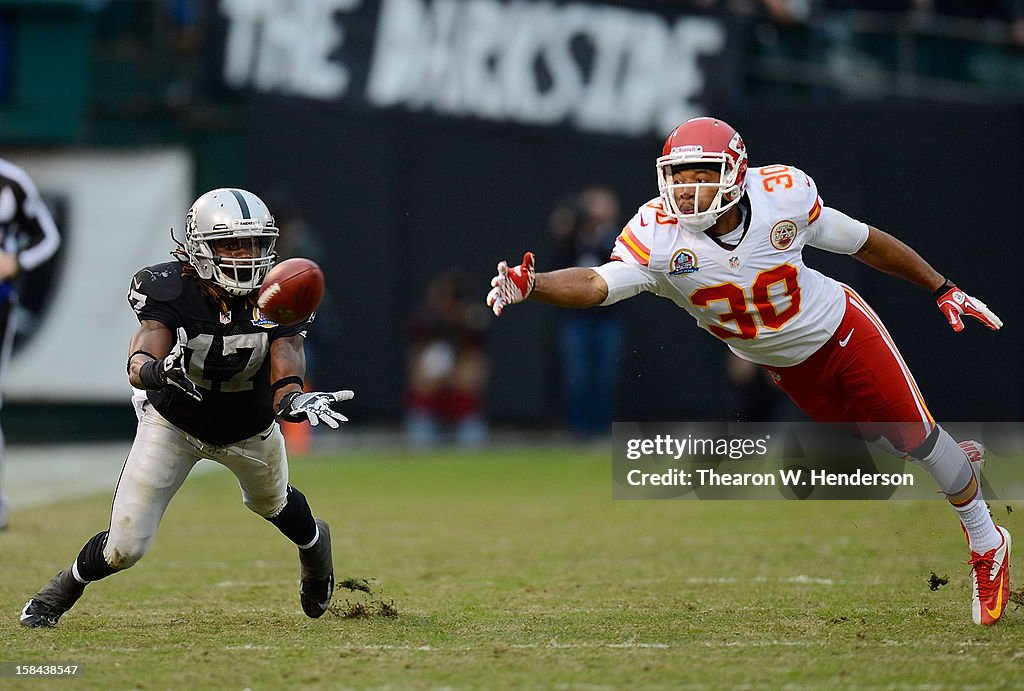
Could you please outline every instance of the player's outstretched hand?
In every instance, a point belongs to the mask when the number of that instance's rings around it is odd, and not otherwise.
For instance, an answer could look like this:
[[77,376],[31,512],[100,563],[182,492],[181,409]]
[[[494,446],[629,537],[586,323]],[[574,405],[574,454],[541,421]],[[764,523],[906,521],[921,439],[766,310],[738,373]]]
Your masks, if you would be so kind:
[[968,295],[953,284],[947,291],[937,298],[938,306],[954,331],[959,332],[963,331],[964,327],[962,316],[968,316],[978,320],[994,331],[1001,328],[1003,324],[997,315],[989,309],[985,303]]
[[302,393],[297,391],[288,394],[283,397],[280,403],[279,417],[283,420],[290,422],[302,422],[306,420],[314,427],[322,422],[333,429],[339,428],[341,422],[347,422],[348,418],[334,409],[334,405],[354,398],[354,392],[349,390],[333,392],[320,392]]
[[519,303],[525,300],[533,290],[536,281],[533,252],[525,252],[521,265],[510,269],[505,261],[501,261],[497,266],[497,274],[491,281],[492,290],[487,294],[486,303],[493,311],[496,316],[500,316],[503,310],[507,305]]

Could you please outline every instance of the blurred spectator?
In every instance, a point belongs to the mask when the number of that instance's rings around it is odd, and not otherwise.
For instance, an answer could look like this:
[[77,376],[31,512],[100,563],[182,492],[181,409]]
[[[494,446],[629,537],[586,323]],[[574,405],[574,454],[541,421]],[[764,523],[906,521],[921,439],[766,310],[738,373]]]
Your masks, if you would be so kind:
[[[561,312],[560,340],[566,416],[571,429],[578,438],[586,439],[609,434],[615,413],[615,398],[618,380],[618,361],[623,345],[623,326],[615,308]],[[592,186],[558,204],[551,215],[549,225],[556,242],[555,267],[597,266],[606,262],[622,226],[619,199],[613,191],[605,187]]]
[[489,363],[485,348],[484,332],[489,324],[488,312],[478,300],[472,299],[468,276],[456,269],[450,269],[434,275],[428,286],[425,300],[411,319],[405,428],[407,440],[415,448],[425,448],[452,442],[461,447],[478,447],[486,441],[487,429],[484,411],[484,398],[489,372]]
[[281,260],[296,257],[304,257],[318,262],[323,254],[322,246],[306,218],[300,205],[292,192],[283,185],[272,186],[268,195],[269,207],[274,216],[280,235],[276,245],[276,250]]

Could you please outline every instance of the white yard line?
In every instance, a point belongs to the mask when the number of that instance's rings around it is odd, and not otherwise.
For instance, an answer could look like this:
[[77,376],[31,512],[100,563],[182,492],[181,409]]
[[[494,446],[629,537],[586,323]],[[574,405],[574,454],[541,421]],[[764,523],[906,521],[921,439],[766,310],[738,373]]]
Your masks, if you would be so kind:
[[[691,642],[687,643],[635,642],[633,641],[587,643],[589,642],[566,643],[557,642],[514,644],[495,642],[472,646],[443,646],[388,644],[356,644],[322,645],[321,649],[352,651],[409,651],[432,652],[472,652],[491,649],[495,646],[513,650],[548,650],[607,649],[690,649],[696,645],[705,648],[718,648],[749,647],[753,648],[784,647],[808,648],[825,646],[825,642],[812,640],[781,640],[775,639],[761,640],[747,640]],[[242,644],[225,646],[224,650],[251,650],[255,651],[280,650],[282,645]]]

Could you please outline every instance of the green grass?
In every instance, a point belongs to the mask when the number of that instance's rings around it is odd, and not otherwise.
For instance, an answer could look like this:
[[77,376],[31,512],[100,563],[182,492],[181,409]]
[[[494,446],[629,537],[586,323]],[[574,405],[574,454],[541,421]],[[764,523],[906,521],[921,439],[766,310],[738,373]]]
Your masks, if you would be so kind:
[[[909,687],[1011,686],[1024,683],[1024,615],[1011,607],[998,627],[983,630],[970,622],[966,549],[954,516],[944,502],[612,501],[608,454],[536,450],[428,456],[367,455],[294,461],[290,479],[332,525],[337,576],[374,579],[377,590],[400,610],[397,619],[304,618],[298,605],[296,552],[272,526],[244,509],[233,477],[225,469],[191,478],[171,504],[151,552],[134,568],[93,585],[55,630],[25,630],[17,625],[17,613],[26,598],[75,556],[87,537],[106,526],[110,497],[100,496],[14,513],[11,530],[0,536],[0,591],[6,615],[0,622],[0,661],[84,664],[80,687],[98,688],[501,687],[615,688],[892,686]],[[12,685],[31,689],[67,685],[68,681],[23,680]],[[1000,501],[999,519],[1013,531],[1024,511],[1008,514]],[[932,570],[950,580],[934,593],[926,585]],[[339,591],[336,601],[365,602],[364,594]]]

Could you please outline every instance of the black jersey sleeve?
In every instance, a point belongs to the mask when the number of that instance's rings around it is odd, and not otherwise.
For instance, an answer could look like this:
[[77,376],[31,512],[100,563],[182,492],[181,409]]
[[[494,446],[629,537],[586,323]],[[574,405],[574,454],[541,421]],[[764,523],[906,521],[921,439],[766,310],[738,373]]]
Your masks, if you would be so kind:
[[127,298],[139,321],[150,320],[158,321],[173,330],[180,325],[180,316],[171,306],[172,301],[179,297],[182,291],[181,264],[177,262],[169,262],[141,269],[132,279]]
[[271,340],[279,338],[300,335],[305,338],[307,332],[315,318],[315,311],[309,318],[304,321],[297,324],[277,327],[271,332]]

